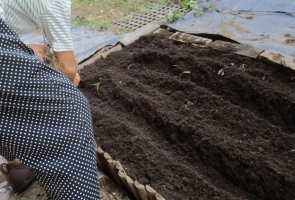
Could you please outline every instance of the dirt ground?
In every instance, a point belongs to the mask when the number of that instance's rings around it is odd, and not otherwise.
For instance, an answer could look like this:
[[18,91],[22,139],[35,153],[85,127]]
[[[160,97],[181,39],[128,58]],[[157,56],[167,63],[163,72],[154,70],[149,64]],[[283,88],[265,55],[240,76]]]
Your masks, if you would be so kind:
[[[79,88],[88,99],[91,107],[96,140],[100,147],[114,159],[122,163],[128,175],[142,184],[149,184],[167,200],[229,199],[295,199],[295,152],[293,152],[295,141],[295,72],[289,69],[265,64],[252,59],[214,50],[209,48],[197,48],[188,44],[179,44],[167,39],[168,35],[155,35],[143,36],[135,43],[84,68],[80,73],[82,81]],[[99,89],[92,85],[100,81]]]

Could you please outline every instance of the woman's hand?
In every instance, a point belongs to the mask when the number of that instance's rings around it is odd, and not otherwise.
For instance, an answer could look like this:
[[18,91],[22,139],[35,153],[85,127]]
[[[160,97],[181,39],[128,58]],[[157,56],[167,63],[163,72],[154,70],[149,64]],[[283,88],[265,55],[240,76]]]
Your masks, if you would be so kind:
[[49,48],[46,46],[42,44],[33,43],[29,43],[25,45],[29,46],[29,47],[33,50],[35,55],[43,62],[45,62],[45,60],[46,56],[51,57],[49,56],[53,57],[53,55]]
[[59,52],[54,52],[54,54],[58,64],[58,68],[69,80],[73,82],[76,76],[78,65],[77,67],[77,62],[75,58],[74,53],[73,51],[63,51]]
[[78,86],[80,81],[81,81],[80,77],[78,73],[76,73],[76,75],[73,81],[73,83],[77,88]]
[[[80,81],[80,77],[77,71],[78,65],[77,67],[77,62],[75,58],[74,53],[73,51],[68,51],[56,52],[52,53],[48,47],[42,44],[27,44],[34,52],[35,55],[43,62],[44,62],[49,59],[49,63],[46,63],[52,66],[53,65],[58,69],[77,87]],[[55,64],[52,63],[54,60]]]

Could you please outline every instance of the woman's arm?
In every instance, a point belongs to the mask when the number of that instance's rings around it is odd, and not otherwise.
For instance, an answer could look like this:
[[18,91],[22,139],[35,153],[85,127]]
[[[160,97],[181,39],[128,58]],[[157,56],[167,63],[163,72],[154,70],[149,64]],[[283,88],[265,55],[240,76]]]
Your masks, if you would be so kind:
[[75,86],[77,87],[80,81],[80,77],[77,71],[78,65],[77,67],[77,62],[74,55],[74,51],[63,51],[61,52],[54,52],[55,57],[58,63],[58,68],[68,79],[72,81]]
[[77,62],[75,58],[74,53],[73,51],[62,51],[60,52],[54,52],[54,54],[58,64],[58,68],[67,78],[73,82],[74,79],[76,75],[78,66],[77,67]]
[[[57,68],[71,81],[72,81],[75,86],[78,86],[80,79],[79,75],[77,72],[77,62],[75,58],[74,53],[73,51],[63,51],[59,52],[54,52],[54,54],[57,64]],[[42,44],[27,44],[34,52],[34,53],[40,60],[44,62],[45,60],[44,55],[46,55],[48,51],[49,53],[49,58],[52,54],[53,57],[53,54],[49,51],[48,47]]]

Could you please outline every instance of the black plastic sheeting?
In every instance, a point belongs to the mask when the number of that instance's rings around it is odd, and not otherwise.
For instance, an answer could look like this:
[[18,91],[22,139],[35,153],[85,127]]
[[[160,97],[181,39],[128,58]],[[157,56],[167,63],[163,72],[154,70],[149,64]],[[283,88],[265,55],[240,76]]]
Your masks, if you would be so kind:
[[[96,52],[106,46],[110,45],[114,45],[124,36],[118,36],[113,34],[109,32],[100,32],[90,29],[86,27],[78,27],[71,29],[71,34],[73,39],[74,49],[75,56],[79,63],[83,61],[91,56]],[[36,35],[35,32],[31,32],[33,33],[24,34],[20,35],[20,38],[26,43],[43,43],[44,41],[43,35]]]
[[[251,45],[266,50],[268,49],[295,56],[295,0],[231,0],[210,0],[215,6],[213,11],[208,10],[204,11],[204,14],[197,18],[194,15],[194,11],[189,12],[184,18],[177,22],[167,25],[171,28],[183,32],[215,39],[226,38],[224,39],[233,40],[239,43]],[[203,7],[202,2],[198,7]]]

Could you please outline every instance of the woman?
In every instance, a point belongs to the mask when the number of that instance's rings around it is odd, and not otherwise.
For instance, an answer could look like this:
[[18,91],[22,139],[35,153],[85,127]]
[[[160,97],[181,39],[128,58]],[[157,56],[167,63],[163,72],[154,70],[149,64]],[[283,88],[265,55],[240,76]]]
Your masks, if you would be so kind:
[[42,32],[46,45],[38,44],[26,44],[33,49],[36,55],[42,56],[42,54],[47,45],[51,47],[58,64],[58,69],[77,86],[80,80],[79,76],[77,73],[77,63],[74,55],[72,39],[70,31],[71,25],[71,0],[25,0],[27,1],[19,0],[0,0],[3,8],[0,12],[1,16],[17,34],[21,34],[31,32],[38,29]]
[[[48,199],[99,199],[99,185],[94,147],[94,140],[91,116],[87,100],[72,83],[71,76],[66,76],[56,69],[53,68],[43,62],[35,55],[33,50],[23,43],[18,36],[2,18],[0,20],[0,113],[0,154],[10,161],[2,170],[8,173],[7,177],[14,176],[8,172],[14,168],[9,166],[26,166],[25,170],[32,168],[35,176],[45,188]],[[2,7],[0,2],[0,14]],[[24,173],[20,169],[20,174]],[[15,161],[16,158],[21,162]]]

